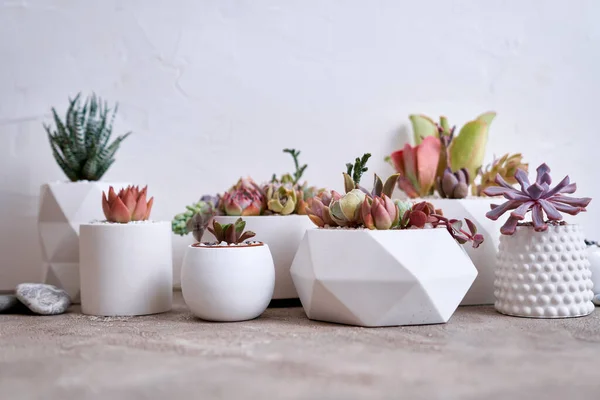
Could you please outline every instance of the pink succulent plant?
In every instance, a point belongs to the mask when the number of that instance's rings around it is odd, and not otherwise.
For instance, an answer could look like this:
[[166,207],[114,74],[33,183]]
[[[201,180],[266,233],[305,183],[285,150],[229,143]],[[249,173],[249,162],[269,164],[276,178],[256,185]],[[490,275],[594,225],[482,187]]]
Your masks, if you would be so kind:
[[414,147],[408,144],[405,145],[403,149],[392,153],[390,157],[397,172],[401,174],[398,183],[399,188],[405,192],[410,198],[424,197],[430,195],[434,186],[440,157],[441,147],[440,139],[433,136],[429,136],[424,138],[420,144]]
[[223,195],[220,200],[220,208],[226,215],[233,216],[256,216],[260,215],[265,211],[266,205],[266,198],[264,193],[258,185],[250,178],[240,178],[238,182]]
[[563,195],[575,193],[577,188],[576,183],[571,183],[568,175],[553,188],[549,188],[552,182],[549,166],[544,163],[537,168],[537,175],[535,183],[530,183],[527,173],[518,168],[514,176],[520,185],[521,190],[510,185],[497,173],[495,181],[499,186],[488,187],[482,192],[489,196],[503,195],[508,201],[500,205],[492,204],[492,210],[485,214],[490,220],[496,220],[507,211],[513,210],[509,218],[501,228],[501,233],[505,235],[512,235],[516,230],[518,223],[523,220],[528,212],[532,211],[532,221],[535,231],[545,231],[549,228],[543,214],[546,214],[548,221],[562,221],[561,211],[574,216],[586,210],[586,206],[590,203],[591,198],[574,198]]
[[140,221],[147,220],[150,215],[153,203],[153,197],[146,201],[147,193],[147,186],[140,190],[138,186],[129,186],[125,189],[121,189],[117,194],[112,186],[110,186],[108,196],[103,191],[102,205],[104,214],[108,222],[125,223],[133,221]]
[[399,210],[395,203],[387,196],[384,193],[381,197],[376,196],[371,199],[370,197],[366,197],[361,206],[361,214],[362,222],[367,229],[387,230],[397,225],[399,220]]

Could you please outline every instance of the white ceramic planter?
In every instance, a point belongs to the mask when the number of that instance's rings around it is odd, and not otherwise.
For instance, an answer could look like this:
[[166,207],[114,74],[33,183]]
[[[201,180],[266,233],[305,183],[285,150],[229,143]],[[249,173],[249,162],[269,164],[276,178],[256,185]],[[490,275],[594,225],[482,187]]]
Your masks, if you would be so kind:
[[[260,216],[242,217],[246,223],[246,230],[254,231],[257,235],[251,239],[266,243],[269,247],[275,264],[275,286],[272,299],[289,299],[298,298],[290,273],[290,268],[295,254],[306,230],[315,226],[306,215],[289,215],[287,216]],[[233,223],[240,217],[218,216],[214,218],[221,223]],[[207,231],[203,237],[203,241],[214,241],[214,236]]]
[[183,297],[190,310],[197,316],[205,320],[229,322],[253,319],[262,314],[267,307],[272,297],[275,283],[275,270],[273,260],[267,244],[260,245],[217,247],[197,247],[190,245],[185,254],[181,272],[181,284]]
[[117,190],[128,185],[120,183],[114,183],[82,181],[78,182],[56,182],[42,185],[40,193],[40,206],[38,216],[38,234],[42,250],[44,282],[54,285],[67,291],[74,303],[79,303],[80,294],[79,275],[79,225],[90,221],[104,219],[101,203],[102,192],[107,191],[111,185]]
[[474,222],[478,230],[484,237],[484,242],[477,248],[473,248],[470,243],[465,243],[463,247],[473,262],[478,271],[478,276],[460,305],[481,305],[494,304],[494,270],[496,262],[500,228],[509,216],[504,216],[496,221],[489,220],[485,215],[490,209],[490,204],[499,204],[503,202],[503,198],[480,197],[482,198],[451,199],[429,198],[424,200],[432,203],[435,207],[443,210],[445,217],[461,219],[467,218]]
[[169,222],[153,222],[148,221],[125,224],[93,223],[80,225],[80,257],[81,305],[83,314],[106,316],[124,316],[154,314],[169,311],[172,306],[172,284],[171,232]]
[[475,279],[477,271],[469,257],[445,229],[381,231],[332,229],[315,229],[307,230],[292,264],[291,273],[305,312],[310,319],[369,327],[444,323],[449,320]]
[[532,227],[518,227],[514,235],[501,235],[500,241],[495,284],[496,310],[507,315],[538,318],[559,318],[585,316],[592,312],[594,307],[591,301],[593,296],[591,276],[582,229],[577,225],[564,225],[560,226],[550,226],[546,232],[535,232]]
[[600,295],[600,246],[588,246],[586,250],[587,256],[589,263],[589,268],[591,272],[591,279],[593,283],[593,287],[592,290],[595,295]]

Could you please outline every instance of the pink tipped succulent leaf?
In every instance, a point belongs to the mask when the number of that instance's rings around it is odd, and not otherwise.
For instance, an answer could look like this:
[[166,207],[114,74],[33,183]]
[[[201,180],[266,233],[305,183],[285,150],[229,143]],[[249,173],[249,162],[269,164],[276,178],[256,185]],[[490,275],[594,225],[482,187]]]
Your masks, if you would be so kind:
[[405,192],[411,198],[421,197],[429,195],[434,184],[439,161],[440,157],[441,147],[440,139],[434,136],[429,136],[424,138],[420,144],[413,147],[408,144],[405,145],[403,149],[392,153],[390,157],[395,168],[400,174],[398,181],[399,188]]
[[372,198],[366,197],[361,206],[361,216],[364,226],[372,230],[388,230],[398,225],[399,219],[399,211],[397,205],[385,194],[380,197],[376,196]]
[[550,168],[544,163],[537,168],[537,174],[535,182],[531,183],[525,171],[518,169],[514,176],[520,186],[520,190],[511,186],[498,174],[495,181],[499,185],[486,188],[483,193],[489,196],[502,195],[508,200],[500,205],[492,205],[490,210],[486,215],[489,219],[496,220],[505,213],[512,210],[509,218],[501,229],[501,234],[510,235],[514,233],[519,222],[523,220],[526,214],[531,210],[533,227],[537,231],[546,231],[548,226],[544,219],[544,213],[549,221],[557,221],[562,220],[561,211],[576,216],[580,211],[585,211],[592,198],[574,198],[563,195],[576,192],[576,183],[571,183],[568,175],[553,188],[549,188],[552,181],[550,174]]
[[207,228],[215,237],[217,242],[225,242],[229,244],[239,244],[255,236],[255,233],[251,231],[244,231],[246,223],[242,218],[238,218],[234,223],[222,224],[213,219],[213,226]]
[[316,225],[320,227],[328,226],[333,227],[337,226],[337,225],[330,215],[329,205],[333,199],[338,199],[342,196],[337,193],[334,194],[330,193],[325,194],[321,194],[311,199],[307,202],[306,209],[309,219]]
[[233,216],[256,216],[260,215],[265,211],[266,205],[266,199],[265,195],[259,186],[250,178],[240,178],[237,184],[231,188],[223,195],[220,201],[220,208],[226,215]]
[[119,223],[127,223],[133,221],[143,221],[149,218],[153,203],[153,198],[146,202],[147,192],[147,186],[140,191],[139,187],[129,186],[125,189],[121,189],[117,195],[112,186],[109,189],[108,196],[103,192],[102,201],[102,208],[107,221]]

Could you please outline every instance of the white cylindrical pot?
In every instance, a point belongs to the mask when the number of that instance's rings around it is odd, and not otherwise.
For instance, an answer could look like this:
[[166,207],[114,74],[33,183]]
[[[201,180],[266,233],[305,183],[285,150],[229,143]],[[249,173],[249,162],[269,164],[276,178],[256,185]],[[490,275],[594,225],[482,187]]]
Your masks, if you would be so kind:
[[81,224],[80,238],[81,307],[84,314],[104,316],[127,316],[153,314],[169,311],[172,306],[172,277],[171,234],[169,222],[159,222],[145,221],[125,224],[107,223]]
[[593,288],[592,288],[594,295],[600,295],[600,246],[593,245],[586,248],[587,256],[590,264],[589,266],[591,273],[591,279],[593,283]]
[[314,229],[307,230],[292,264],[291,273],[305,312],[310,319],[368,327],[428,324],[444,323],[449,320],[475,279],[477,272],[471,260],[445,229],[422,229],[373,231],[365,229]]
[[229,322],[253,319],[262,314],[267,307],[272,297],[275,283],[275,270],[273,260],[267,244],[253,244],[237,246],[202,246],[190,245],[186,251],[181,272],[181,286],[184,299],[193,314],[205,320]]
[[80,303],[79,251],[79,229],[80,225],[96,220],[104,219],[101,203],[103,191],[107,192],[112,185],[116,191],[128,185],[124,183],[110,183],[98,181],[79,181],[77,182],[55,182],[42,185],[40,192],[40,206],[38,216],[38,234],[42,252],[42,259],[43,279],[45,283],[54,285],[67,291],[74,303]]
[[551,225],[546,232],[537,232],[530,226],[518,226],[514,235],[501,235],[495,281],[496,310],[504,314],[523,317],[542,318],[560,318],[586,316],[594,310],[591,275],[583,233],[579,225]]
[[[300,215],[274,216],[258,216],[242,217],[246,223],[246,230],[254,231],[257,235],[251,239],[263,242],[269,246],[275,265],[275,286],[272,299],[289,299],[298,298],[290,273],[290,268],[295,254],[306,230],[315,226],[306,215]],[[218,216],[214,218],[220,223],[233,223],[240,217],[224,216]],[[203,237],[203,241],[214,241],[214,236],[207,231]]]

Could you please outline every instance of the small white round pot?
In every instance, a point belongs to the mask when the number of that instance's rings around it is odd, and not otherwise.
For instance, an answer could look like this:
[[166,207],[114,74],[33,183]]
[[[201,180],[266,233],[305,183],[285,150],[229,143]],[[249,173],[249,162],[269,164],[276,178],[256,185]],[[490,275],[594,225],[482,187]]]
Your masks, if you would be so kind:
[[186,251],[181,272],[181,286],[184,299],[193,314],[205,320],[227,322],[240,321],[253,319],[261,315],[267,307],[272,297],[275,281],[275,272],[273,260],[268,244],[252,244],[237,246],[207,246],[189,245]]
[[[299,298],[290,274],[290,268],[295,254],[306,230],[316,227],[306,215],[299,215],[277,216],[273,215],[271,216],[256,216],[242,217],[246,223],[246,230],[253,231],[257,235],[251,239],[260,241],[268,245],[272,254],[275,267],[275,286],[272,299],[292,299]],[[214,218],[220,223],[233,223],[240,217],[224,216],[218,216]],[[207,242],[214,241],[214,236],[207,231],[204,235],[202,239]]]
[[65,289],[75,304],[80,303],[79,250],[79,225],[104,218],[103,211],[99,206],[103,191],[108,192],[110,185],[117,190],[129,184],[123,183],[113,183],[98,181],[63,182],[59,181],[42,185],[40,191],[40,206],[38,216],[38,233],[42,251],[43,282]]
[[537,318],[560,318],[586,316],[594,310],[591,274],[583,233],[579,225],[568,225],[550,226],[546,232],[537,232],[530,226],[519,226],[513,235],[501,235],[494,286],[496,299],[495,307],[497,311],[508,315]]
[[595,296],[600,294],[600,247],[595,245],[592,246],[588,246],[586,250],[588,259],[590,264],[589,266],[591,273],[591,279],[594,285],[592,289]]
[[172,268],[170,223],[145,221],[125,224],[109,223],[82,224],[80,230],[80,261],[81,305],[83,314],[103,316],[128,316],[152,314],[170,311],[172,306]]

